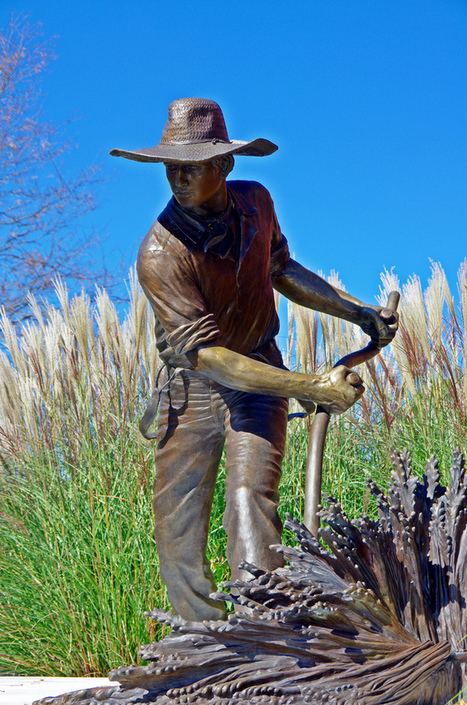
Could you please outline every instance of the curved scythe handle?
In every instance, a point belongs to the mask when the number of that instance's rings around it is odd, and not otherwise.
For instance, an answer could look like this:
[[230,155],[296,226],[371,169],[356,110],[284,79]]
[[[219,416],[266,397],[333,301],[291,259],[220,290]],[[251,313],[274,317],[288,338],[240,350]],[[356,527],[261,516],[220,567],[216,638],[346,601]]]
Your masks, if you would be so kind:
[[[330,416],[324,408],[318,405],[310,430],[306,466],[304,517],[303,522],[313,535],[318,538],[319,525],[318,508],[321,502],[322,468],[325,440]],[[374,357],[380,352],[380,348],[371,341],[364,349],[349,354],[338,361],[335,366],[343,365],[347,367],[352,367],[362,363]],[[393,290],[389,295],[387,306],[380,313],[380,317],[389,322],[397,308],[400,298],[399,292]],[[347,381],[353,385],[360,384],[360,378],[354,371],[347,376]]]

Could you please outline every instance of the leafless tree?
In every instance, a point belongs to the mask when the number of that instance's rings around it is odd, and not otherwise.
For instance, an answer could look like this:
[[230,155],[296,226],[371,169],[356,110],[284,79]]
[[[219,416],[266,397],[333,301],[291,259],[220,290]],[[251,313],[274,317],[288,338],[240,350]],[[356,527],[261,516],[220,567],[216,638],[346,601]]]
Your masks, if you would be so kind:
[[69,177],[64,166],[64,155],[71,145],[63,136],[63,126],[58,128],[43,118],[41,86],[41,74],[55,58],[51,41],[43,39],[39,26],[29,24],[25,18],[12,18],[6,30],[0,31],[0,302],[14,321],[26,317],[28,292],[46,296],[53,291],[53,280],[58,275],[67,281],[68,286],[86,286],[91,283],[108,284],[108,278],[102,263],[96,264],[95,252],[99,252],[99,237],[81,224],[82,218],[96,208],[95,191],[102,179],[95,167]]

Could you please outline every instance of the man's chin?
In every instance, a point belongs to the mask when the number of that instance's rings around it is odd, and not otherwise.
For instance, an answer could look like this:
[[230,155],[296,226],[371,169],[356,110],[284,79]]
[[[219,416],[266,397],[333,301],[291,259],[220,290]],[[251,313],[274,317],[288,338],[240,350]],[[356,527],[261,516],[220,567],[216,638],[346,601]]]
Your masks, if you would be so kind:
[[174,194],[175,199],[180,206],[184,208],[196,208],[197,204],[194,200],[190,194]]

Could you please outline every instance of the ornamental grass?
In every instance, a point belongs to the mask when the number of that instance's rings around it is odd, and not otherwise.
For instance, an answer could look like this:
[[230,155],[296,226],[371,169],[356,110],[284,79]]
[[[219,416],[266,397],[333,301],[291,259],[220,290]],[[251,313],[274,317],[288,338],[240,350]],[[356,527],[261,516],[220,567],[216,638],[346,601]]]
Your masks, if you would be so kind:
[[[154,341],[152,315],[132,272],[129,279],[129,306],[122,318],[104,290],[98,291],[92,303],[84,294],[70,299],[63,283],[57,282],[58,305],[42,307],[31,297],[29,319],[16,329],[5,315],[1,315],[0,393],[0,674],[55,676],[103,675],[123,663],[137,663],[137,648],[162,634],[142,617],[144,610],[169,606],[161,583],[152,532],[151,491],[155,448],[139,436],[137,424],[154,385],[160,363]],[[328,434],[324,463],[324,492],[340,501],[350,517],[375,510],[365,483],[369,475],[385,490],[389,482],[391,446],[411,449],[415,467],[423,467],[431,453],[438,457],[442,474],[449,471],[453,448],[466,449],[467,261],[459,268],[458,289],[452,293],[440,265],[435,264],[425,292],[415,275],[401,286],[393,273],[383,273],[379,300],[383,306],[391,289],[401,290],[400,329],[393,345],[372,361],[356,368],[368,388],[362,400],[344,415],[333,418]],[[303,372],[319,372],[330,368],[342,355],[365,346],[368,340],[355,326],[289,304],[286,358],[291,366]],[[281,493],[281,513],[301,518],[303,511],[303,486],[309,419],[295,419],[290,422]],[[208,549],[218,582],[228,578],[223,521],[223,466],[217,484]],[[335,274],[329,279],[342,288]]]

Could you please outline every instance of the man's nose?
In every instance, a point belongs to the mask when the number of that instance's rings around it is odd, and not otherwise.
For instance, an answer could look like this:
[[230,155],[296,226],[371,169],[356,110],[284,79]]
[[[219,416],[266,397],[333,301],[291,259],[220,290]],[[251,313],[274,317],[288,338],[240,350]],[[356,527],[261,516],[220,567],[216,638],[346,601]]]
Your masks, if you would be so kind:
[[184,167],[179,167],[176,172],[175,177],[175,185],[177,186],[186,183],[188,179],[187,178],[187,173]]

